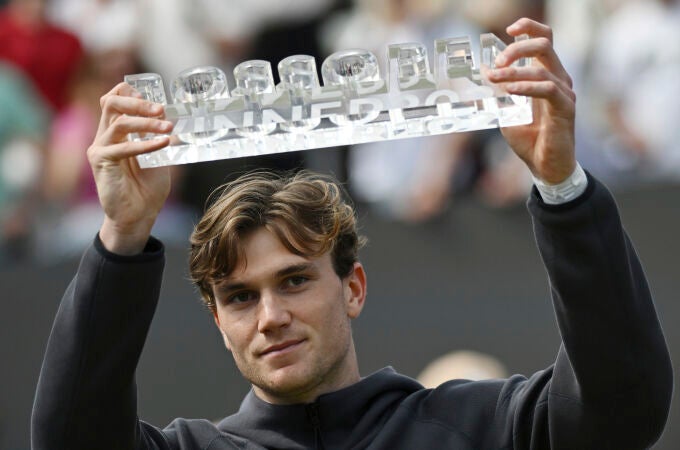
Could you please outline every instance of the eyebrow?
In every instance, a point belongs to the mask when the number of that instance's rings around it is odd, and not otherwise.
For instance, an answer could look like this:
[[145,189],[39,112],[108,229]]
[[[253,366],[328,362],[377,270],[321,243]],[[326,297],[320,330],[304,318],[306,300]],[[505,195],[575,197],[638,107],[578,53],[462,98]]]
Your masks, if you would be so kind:
[[284,268],[276,272],[276,278],[282,278],[289,275],[313,270],[316,268],[312,263],[298,263],[300,264],[295,264]]
[[[313,263],[309,262],[310,263],[302,263],[290,265],[279,270],[275,273],[275,278],[283,278],[290,275],[310,271],[315,271],[316,269]],[[238,290],[246,289],[248,284],[236,281],[231,283],[227,281],[215,285],[215,289],[221,293],[225,293]]]

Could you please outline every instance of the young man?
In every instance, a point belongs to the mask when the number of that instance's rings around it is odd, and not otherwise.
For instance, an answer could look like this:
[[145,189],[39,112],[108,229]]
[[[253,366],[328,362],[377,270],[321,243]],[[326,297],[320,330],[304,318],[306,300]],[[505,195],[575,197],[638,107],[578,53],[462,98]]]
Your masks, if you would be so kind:
[[[134,372],[157,301],[163,264],[162,246],[149,232],[169,190],[168,169],[140,170],[132,156],[168,145],[167,139],[149,142],[126,142],[128,132],[169,132],[171,125],[159,119],[163,109],[136,98],[129,86],[120,85],[102,99],[103,114],[97,138],[88,152],[106,217],[93,246],[85,253],[77,275],[69,287],[56,318],[39,381],[32,422],[32,442],[34,449],[233,449],[237,448],[336,449],[644,449],[658,439],[667,417],[673,380],[669,357],[643,273],[608,190],[581,170],[574,157],[574,96],[569,78],[552,48],[550,28],[525,18],[508,27],[509,35],[529,34],[531,39],[511,44],[497,59],[499,68],[489,76],[515,94],[534,97],[534,124],[502,130],[506,139],[537,179],[529,204],[537,240],[549,276],[563,343],[554,366],[528,377],[478,382],[453,380],[431,391],[388,368],[361,379],[349,322],[360,314],[366,297],[366,275],[356,256],[362,240],[357,234],[354,211],[343,199],[338,187],[321,177],[305,173],[289,178],[260,174],[250,175],[224,187],[192,234],[191,272],[241,372],[254,386],[237,412],[216,425],[208,421],[178,419],[161,431],[136,417]],[[512,68],[508,65],[521,56],[536,58],[531,68]]]

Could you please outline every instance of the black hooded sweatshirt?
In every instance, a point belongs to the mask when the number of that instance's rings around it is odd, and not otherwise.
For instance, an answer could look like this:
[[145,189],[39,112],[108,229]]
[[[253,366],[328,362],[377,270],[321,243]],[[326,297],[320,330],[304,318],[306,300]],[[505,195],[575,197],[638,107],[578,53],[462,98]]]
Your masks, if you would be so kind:
[[535,189],[529,201],[536,238],[548,275],[562,342],[554,365],[527,378],[517,375],[505,380],[476,381],[452,380],[431,391],[388,367],[342,390],[320,396],[314,403],[303,405],[270,405],[249,392],[237,413],[215,424],[205,420],[177,419],[162,430],[137,419],[134,374],[156,306],[164,263],[162,243],[152,238],[141,256],[123,257],[106,251],[98,238],[84,255],[77,274],[62,300],[49,340],[36,393],[32,419],[32,447],[36,450],[169,449],[178,450],[265,449],[454,449],[458,450],[561,449],[645,449],[659,438],[667,418],[672,388],[672,372],[668,352],[639,260],[622,227],[614,201],[606,188],[589,175],[587,192],[569,203],[553,206],[544,204]]

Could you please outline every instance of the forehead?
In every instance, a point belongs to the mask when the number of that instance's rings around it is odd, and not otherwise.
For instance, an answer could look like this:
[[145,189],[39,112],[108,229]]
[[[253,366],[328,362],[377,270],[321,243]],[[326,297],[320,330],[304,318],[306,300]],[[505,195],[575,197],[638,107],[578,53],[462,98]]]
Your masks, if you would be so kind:
[[306,256],[293,253],[288,249],[274,232],[264,227],[260,227],[243,236],[241,243],[242,253],[232,272],[219,282],[230,281],[268,276],[272,276],[290,267],[297,266],[307,266],[311,269],[321,270],[332,265],[329,251],[319,256]]
[[285,262],[302,262],[309,259],[303,256],[295,254],[288,249],[274,232],[267,228],[263,227],[259,227],[243,237],[242,242],[242,257],[235,268],[235,272],[248,270],[248,266],[276,265]]

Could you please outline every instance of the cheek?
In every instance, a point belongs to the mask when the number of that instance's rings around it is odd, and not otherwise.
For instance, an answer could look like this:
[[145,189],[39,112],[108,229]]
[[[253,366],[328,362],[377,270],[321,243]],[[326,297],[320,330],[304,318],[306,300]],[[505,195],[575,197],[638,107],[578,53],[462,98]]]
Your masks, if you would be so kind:
[[234,318],[223,313],[219,313],[220,323],[218,327],[224,341],[225,347],[230,351],[235,354],[243,352],[245,346],[248,341],[248,332],[244,325],[245,320],[234,320]]
[[220,331],[222,335],[225,346],[228,349],[226,350],[232,351],[232,347],[231,342],[228,336],[224,331],[220,329]]
[[330,344],[336,346],[344,346],[350,335],[350,320],[348,316],[345,304],[341,295],[339,295],[336,300],[332,308],[322,313],[322,317],[320,331],[327,336]]
[[237,328],[232,327],[227,329],[230,331],[222,330],[225,342],[225,346],[233,353],[238,353],[242,352],[245,345],[245,340]]

